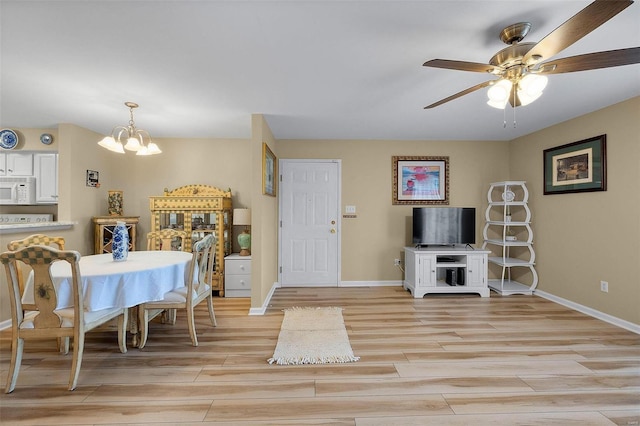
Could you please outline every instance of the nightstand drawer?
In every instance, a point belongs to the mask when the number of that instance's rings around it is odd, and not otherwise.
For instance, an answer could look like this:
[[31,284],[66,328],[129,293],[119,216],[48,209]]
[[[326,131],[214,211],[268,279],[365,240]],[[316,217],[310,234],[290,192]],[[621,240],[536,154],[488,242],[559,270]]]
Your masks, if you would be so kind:
[[225,264],[225,275],[247,274],[251,274],[251,259],[242,259],[237,257],[233,259],[226,259]]
[[246,290],[251,291],[251,280],[249,275],[226,275],[225,287],[227,291],[232,290]]

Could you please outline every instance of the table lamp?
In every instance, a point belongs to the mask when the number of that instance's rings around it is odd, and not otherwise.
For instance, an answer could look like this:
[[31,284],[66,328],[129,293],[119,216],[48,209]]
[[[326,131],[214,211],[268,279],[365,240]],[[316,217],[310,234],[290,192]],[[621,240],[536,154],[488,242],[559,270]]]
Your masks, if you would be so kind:
[[238,236],[238,242],[241,250],[239,254],[241,256],[248,256],[252,253],[250,252],[251,242],[251,236],[249,232],[249,227],[251,223],[251,209],[246,208],[233,209],[233,225],[245,226],[244,230]]

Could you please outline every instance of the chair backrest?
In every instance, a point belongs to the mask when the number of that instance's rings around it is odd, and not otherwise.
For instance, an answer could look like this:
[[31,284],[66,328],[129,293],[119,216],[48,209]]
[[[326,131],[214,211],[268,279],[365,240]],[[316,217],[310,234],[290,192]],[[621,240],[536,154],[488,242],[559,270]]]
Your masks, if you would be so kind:
[[209,284],[207,281],[207,274],[211,274],[213,268],[212,249],[215,245],[216,237],[212,234],[210,234],[193,244],[193,258],[191,264],[190,280],[188,284],[189,289],[197,294],[204,291],[205,286]]
[[55,312],[57,305],[57,292],[51,277],[50,268],[56,261],[65,261],[70,264],[72,275],[72,288],[75,319],[79,324],[83,324],[82,288],[79,267],[80,253],[76,251],[65,251],[42,245],[35,245],[22,248],[16,251],[10,251],[0,254],[0,262],[4,264],[8,282],[12,317],[12,326],[18,328],[24,317],[17,272],[19,262],[33,268],[34,278],[34,300],[38,313],[34,320],[35,329],[47,329],[60,328],[62,324],[62,317]]
[[[147,250],[163,250],[167,251],[174,250],[183,250],[185,239],[189,236],[186,231],[168,228],[157,231],[152,231],[147,234]],[[175,241],[180,245],[174,246],[174,241]]]
[[11,251],[15,251],[21,248],[36,245],[41,245],[50,246],[53,244],[55,244],[59,250],[64,250],[65,241],[63,237],[55,237],[42,234],[35,234],[25,238],[21,240],[16,240],[12,241],[7,244],[7,249]]
[[[34,234],[23,239],[11,241],[7,245],[7,249],[11,251],[15,251],[25,247],[34,246],[34,245],[55,246],[60,250],[65,250],[65,241],[63,237],[54,236],[50,236],[43,234]],[[24,293],[24,282],[22,268],[17,268],[17,276],[19,285],[20,293]]]

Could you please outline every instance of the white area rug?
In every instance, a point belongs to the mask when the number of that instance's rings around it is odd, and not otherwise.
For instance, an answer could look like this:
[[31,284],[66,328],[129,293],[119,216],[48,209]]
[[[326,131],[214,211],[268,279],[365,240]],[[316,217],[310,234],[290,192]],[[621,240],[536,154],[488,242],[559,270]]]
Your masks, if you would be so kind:
[[273,357],[267,361],[271,364],[275,363],[281,365],[342,363],[359,361],[359,357],[354,356],[343,321],[342,308],[336,307],[295,307],[284,310],[284,316],[278,340]]

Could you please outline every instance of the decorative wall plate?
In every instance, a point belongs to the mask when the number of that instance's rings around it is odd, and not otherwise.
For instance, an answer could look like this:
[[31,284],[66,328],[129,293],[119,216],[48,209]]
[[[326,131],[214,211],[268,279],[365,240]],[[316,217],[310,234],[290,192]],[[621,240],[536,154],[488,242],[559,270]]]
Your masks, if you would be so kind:
[[511,202],[515,199],[515,195],[513,191],[507,190],[502,195],[503,200],[506,202]]
[[42,144],[49,145],[53,142],[53,137],[51,134],[45,133],[40,136],[40,140]]
[[13,149],[17,146],[18,142],[18,137],[16,132],[10,129],[2,129],[0,132],[0,148],[9,150]]

